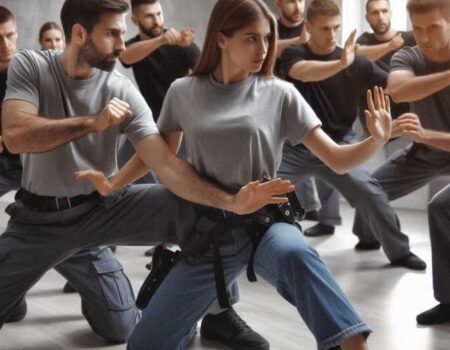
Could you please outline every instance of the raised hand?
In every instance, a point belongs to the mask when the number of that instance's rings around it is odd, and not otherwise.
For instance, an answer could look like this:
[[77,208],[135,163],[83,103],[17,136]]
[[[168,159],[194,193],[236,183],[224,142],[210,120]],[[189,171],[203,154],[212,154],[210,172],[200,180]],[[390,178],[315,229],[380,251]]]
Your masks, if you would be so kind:
[[180,32],[173,28],[169,28],[163,35],[162,37],[163,41],[164,44],[169,45],[179,45],[179,43],[183,40],[182,35]]
[[405,41],[404,40],[402,34],[399,32],[390,40],[389,45],[392,50],[397,50],[404,46]]
[[350,66],[354,61],[356,52],[358,47],[355,43],[356,39],[356,29],[351,32],[351,33],[347,39],[344,46],[343,51],[341,55],[341,63],[344,68],[346,68]]
[[365,114],[368,130],[371,136],[376,140],[383,143],[387,142],[391,136],[392,129],[392,125],[389,96],[385,95],[383,89],[375,86],[373,94],[370,89],[367,92],[367,100],[368,110],[365,110]]
[[125,120],[131,117],[132,113],[127,103],[117,98],[113,98],[103,109],[95,118],[94,123],[94,129],[97,131],[102,131],[112,126],[120,124]]
[[194,32],[192,28],[185,28],[180,32],[181,36],[181,39],[178,45],[183,47],[187,47],[191,45],[192,45],[194,38]]
[[78,171],[74,173],[76,180],[80,181],[83,180],[90,180],[96,189],[102,196],[106,196],[110,195],[113,191],[113,187],[109,180],[105,177],[104,173],[100,171],[90,170],[86,170],[82,171]]
[[412,113],[405,113],[397,118],[396,123],[398,128],[401,132],[402,135],[406,135],[412,138],[415,142],[422,143],[426,135],[426,131],[424,130],[422,126],[419,118],[416,114]]
[[242,187],[238,193],[234,197],[234,202],[232,211],[240,215],[248,214],[252,213],[269,204],[283,203],[287,202],[287,197],[284,196],[285,194],[293,191],[296,187],[288,180],[282,180],[277,178],[263,183],[259,181],[253,181]]

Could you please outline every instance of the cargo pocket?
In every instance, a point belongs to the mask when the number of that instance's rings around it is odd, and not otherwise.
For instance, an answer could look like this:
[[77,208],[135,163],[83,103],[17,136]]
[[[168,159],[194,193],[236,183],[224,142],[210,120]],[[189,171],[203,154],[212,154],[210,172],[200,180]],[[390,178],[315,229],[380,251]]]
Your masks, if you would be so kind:
[[119,261],[115,259],[107,259],[109,260],[94,261],[93,264],[97,273],[99,284],[104,295],[106,304],[110,310],[119,311],[126,310],[134,306],[135,304],[134,294],[128,278],[123,271],[123,268]]

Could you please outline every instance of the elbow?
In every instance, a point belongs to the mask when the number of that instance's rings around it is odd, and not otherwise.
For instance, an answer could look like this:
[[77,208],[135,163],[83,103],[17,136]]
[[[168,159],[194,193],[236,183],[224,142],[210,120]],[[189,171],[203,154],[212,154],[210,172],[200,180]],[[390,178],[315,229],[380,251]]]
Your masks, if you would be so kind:
[[388,84],[386,91],[395,103],[398,103],[409,102],[409,100],[408,102],[405,95],[404,97],[401,90],[402,89],[395,85],[389,84]]
[[16,154],[23,153],[20,140],[18,133],[10,130],[8,130],[4,132],[3,137],[3,141],[6,147],[10,153]]

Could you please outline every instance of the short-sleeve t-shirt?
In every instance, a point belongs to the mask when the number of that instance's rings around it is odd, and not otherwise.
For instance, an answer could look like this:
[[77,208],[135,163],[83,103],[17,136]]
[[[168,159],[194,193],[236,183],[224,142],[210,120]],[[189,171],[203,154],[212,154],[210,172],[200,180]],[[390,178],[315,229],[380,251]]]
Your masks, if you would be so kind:
[[[293,27],[286,27],[279,18],[277,22],[278,26],[278,35],[279,39],[289,39],[297,37],[299,37],[302,33],[304,29],[304,23],[303,21],[300,25]],[[276,62],[274,71],[276,75],[280,77],[285,75],[281,72],[280,60],[278,59]]]
[[[447,132],[450,132],[450,86],[449,86],[421,100],[411,102],[411,112],[418,114],[423,128]],[[421,52],[419,46],[413,47],[405,47],[397,52],[393,57],[391,61],[391,72],[398,71],[409,71],[413,73],[417,76],[421,76],[433,74],[449,70],[450,68],[450,61],[440,63],[428,61]]]
[[[4,72],[0,72],[0,119],[2,110],[1,106],[6,92],[7,84],[7,71],[2,71]],[[4,144],[3,145],[3,151],[0,155],[0,156],[7,157],[13,159],[20,159],[20,156],[16,154],[11,154],[6,148]]]
[[230,192],[235,192],[250,181],[274,178],[281,162],[283,145],[286,141],[297,145],[314,128],[320,125],[320,122],[308,104],[291,84],[280,79],[250,75],[246,80],[233,84],[226,85],[216,82],[211,75],[182,78],[174,82],[168,91],[158,123],[161,133],[183,131],[188,157],[198,172],[221,185]]
[[[380,41],[376,38],[374,33],[365,32],[357,39],[357,43],[361,45],[372,46],[382,44],[386,42]],[[391,99],[391,107],[392,117],[395,118],[401,115],[410,111],[409,103],[394,103]],[[398,51],[391,51],[385,55],[375,62],[381,69],[388,73],[389,73],[390,69],[390,63],[393,56]],[[407,46],[412,47],[416,45],[415,39],[411,31],[400,31],[397,33],[401,33],[404,41],[403,47]],[[363,117],[363,112],[366,104],[365,93],[361,98],[361,107],[360,113]]]
[[[347,68],[341,71],[333,76],[321,81],[315,82],[304,82],[285,76],[288,81],[292,81],[301,94],[311,106],[323,124],[322,127],[326,133],[339,143],[346,134],[352,130],[352,126],[356,118],[361,94],[376,85],[381,86],[385,86],[387,77],[387,73],[382,70],[364,56],[356,55],[353,63]],[[338,46],[330,55],[318,55],[312,52],[307,43],[299,46],[291,46],[284,50],[281,59],[282,71],[287,74],[294,64],[300,61],[305,60],[332,61],[340,59],[342,51]]]
[[[155,121],[158,119],[164,98],[171,83],[177,79],[186,76],[189,72],[189,70],[194,68],[201,52],[194,42],[193,44],[187,47],[183,47],[175,45],[166,45],[162,46],[140,61],[128,66],[122,62],[125,67],[132,67],[133,73],[137,84],[142,94],[147,102],[153,113]],[[142,40],[139,34],[126,42],[126,46],[136,43]]]
[[133,114],[131,118],[117,126],[111,127],[102,132],[92,133],[62,145],[53,150],[41,153],[26,153],[21,155],[23,167],[22,186],[32,193],[45,196],[73,196],[92,193],[95,189],[89,181],[75,181],[74,172],[79,170],[94,169],[104,172],[106,176],[112,176],[117,170],[117,157],[120,135],[124,133],[134,145],[145,137],[158,132],[150,110],[137,88],[124,76],[116,71],[107,72],[96,69],[90,78],[83,80],[76,80],[69,77],[63,69],[61,61],[61,52],[49,50],[45,51],[25,51],[18,52],[9,66],[7,88],[5,100],[22,100],[31,103],[37,107],[39,116],[50,119],[57,119],[98,114],[115,96],[128,103]]

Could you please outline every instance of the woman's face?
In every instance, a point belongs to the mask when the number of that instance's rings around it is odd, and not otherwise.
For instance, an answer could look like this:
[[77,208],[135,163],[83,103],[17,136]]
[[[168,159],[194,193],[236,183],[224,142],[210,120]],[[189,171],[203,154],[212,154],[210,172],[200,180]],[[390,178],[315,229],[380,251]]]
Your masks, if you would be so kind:
[[56,50],[60,50],[64,49],[64,42],[62,34],[59,30],[55,29],[49,29],[43,33],[42,37],[40,41],[41,49],[44,50],[51,49]]
[[252,23],[245,27],[235,32],[231,37],[227,37],[221,34],[219,36],[219,46],[222,50],[222,59],[231,67],[227,67],[230,69],[247,73],[255,73],[259,72],[266,58],[268,51],[271,32],[269,19],[262,19]]

